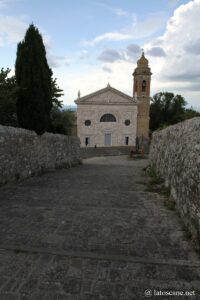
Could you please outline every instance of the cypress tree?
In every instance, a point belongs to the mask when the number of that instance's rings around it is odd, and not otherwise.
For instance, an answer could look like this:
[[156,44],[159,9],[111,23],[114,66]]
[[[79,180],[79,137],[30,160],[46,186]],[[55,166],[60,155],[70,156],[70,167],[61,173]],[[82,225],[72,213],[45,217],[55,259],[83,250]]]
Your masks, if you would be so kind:
[[50,125],[50,114],[52,106],[51,87],[51,80],[52,72],[48,65],[46,57],[46,52],[42,37],[37,28],[32,23],[26,32],[24,40],[18,44],[17,51],[16,66],[15,64],[16,81],[19,88],[17,103],[17,114],[19,126],[28,129],[36,131],[36,133],[40,135],[49,129]]

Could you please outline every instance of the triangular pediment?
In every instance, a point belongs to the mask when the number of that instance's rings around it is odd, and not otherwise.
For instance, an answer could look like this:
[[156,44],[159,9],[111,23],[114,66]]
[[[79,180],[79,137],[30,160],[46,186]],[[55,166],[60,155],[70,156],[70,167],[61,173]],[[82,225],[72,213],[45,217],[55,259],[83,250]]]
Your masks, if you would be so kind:
[[108,85],[106,88],[102,89],[90,94],[83,97],[80,97],[74,101],[76,102],[74,103],[83,105],[85,104],[108,105],[137,105],[137,104],[133,97],[131,97],[116,89]]

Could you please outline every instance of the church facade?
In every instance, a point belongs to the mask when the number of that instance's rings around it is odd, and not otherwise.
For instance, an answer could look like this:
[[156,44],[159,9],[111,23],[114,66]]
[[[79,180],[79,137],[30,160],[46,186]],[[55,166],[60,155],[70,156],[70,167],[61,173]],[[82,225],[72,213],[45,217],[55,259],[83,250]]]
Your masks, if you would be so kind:
[[143,52],[141,58],[137,61],[137,66],[133,74],[134,79],[133,88],[133,97],[127,95],[109,85],[105,88],[80,98],[80,92],[75,102],[77,105],[77,134],[80,139],[81,147],[94,147],[129,146],[135,146],[135,141],[137,137],[143,140],[147,140],[149,136],[149,117],[150,93],[151,71],[148,64]]

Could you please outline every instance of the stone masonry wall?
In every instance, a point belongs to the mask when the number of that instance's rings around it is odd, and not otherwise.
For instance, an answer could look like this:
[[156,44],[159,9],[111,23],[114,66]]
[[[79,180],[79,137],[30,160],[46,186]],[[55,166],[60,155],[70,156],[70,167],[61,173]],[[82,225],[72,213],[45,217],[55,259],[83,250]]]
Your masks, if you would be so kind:
[[55,134],[46,133],[39,137],[35,132],[18,128],[0,126],[0,184],[3,184],[25,178],[58,168],[65,167],[69,167],[80,162],[80,142],[78,138]]
[[166,185],[170,187],[171,195],[176,203],[176,206],[185,224],[192,232],[195,227],[199,237],[200,229],[200,117],[194,118],[169,127],[163,130],[155,132],[153,135],[150,151],[150,159],[151,163],[155,164],[156,168],[161,177],[165,180]]

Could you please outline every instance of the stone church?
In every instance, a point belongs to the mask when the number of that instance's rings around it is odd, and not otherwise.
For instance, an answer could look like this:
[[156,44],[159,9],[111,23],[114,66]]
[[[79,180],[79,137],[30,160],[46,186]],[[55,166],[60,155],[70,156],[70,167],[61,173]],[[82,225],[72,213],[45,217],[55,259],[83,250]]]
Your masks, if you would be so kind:
[[120,91],[112,87],[108,83],[107,87],[80,98],[80,92],[75,102],[77,105],[77,134],[81,142],[81,147],[90,147],[135,146],[136,137],[143,141],[148,140],[149,134],[149,119],[150,93],[151,71],[148,62],[143,53],[141,57],[137,62],[137,66],[133,73],[133,97],[127,95]]

